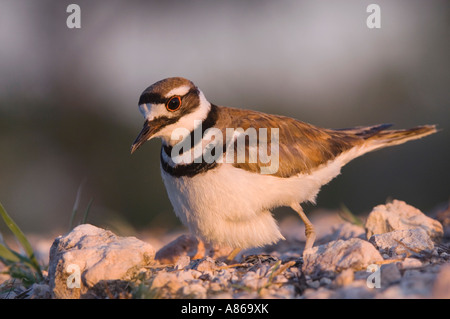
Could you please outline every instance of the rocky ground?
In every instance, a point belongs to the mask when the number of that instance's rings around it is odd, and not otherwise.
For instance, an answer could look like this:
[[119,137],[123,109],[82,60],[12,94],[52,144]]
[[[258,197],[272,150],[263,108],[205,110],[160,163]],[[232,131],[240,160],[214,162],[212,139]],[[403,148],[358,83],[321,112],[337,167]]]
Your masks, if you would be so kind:
[[164,245],[151,238],[120,237],[109,231],[87,224],[78,226],[71,232],[55,239],[50,249],[49,264],[44,280],[27,288],[7,275],[0,275],[0,298],[342,298],[450,298],[450,211],[447,206],[431,218],[403,202],[395,200],[393,202],[375,207],[362,225],[344,220],[335,213],[315,214],[311,218],[319,238],[313,248],[303,251],[304,239],[304,228],[295,216],[284,220],[279,224],[286,239],[275,246],[241,252],[233,262],[224,262],[229,250],[207,247],[191,235],[184,234]]

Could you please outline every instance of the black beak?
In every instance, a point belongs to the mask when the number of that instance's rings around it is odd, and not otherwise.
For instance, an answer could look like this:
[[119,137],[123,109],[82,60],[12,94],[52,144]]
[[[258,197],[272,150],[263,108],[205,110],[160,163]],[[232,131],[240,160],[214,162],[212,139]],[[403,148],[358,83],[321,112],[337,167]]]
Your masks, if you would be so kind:
[[148,140],[151,139],[154,134],[161,129],[161,125],[158,125],[158,123],[153,123],[156,121],[150,121],[146,120],[144,124],[143,128],[133,143],[131,147],[131,154],[132,154],[144,143]]

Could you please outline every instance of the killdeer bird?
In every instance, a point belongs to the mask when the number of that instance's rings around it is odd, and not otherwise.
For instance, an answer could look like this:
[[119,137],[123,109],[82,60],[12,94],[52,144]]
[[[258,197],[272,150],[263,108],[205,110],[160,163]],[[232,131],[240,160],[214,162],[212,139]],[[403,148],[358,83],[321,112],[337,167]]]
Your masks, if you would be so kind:
[[[280,206],[288,206],[298,213],[305,225],[306,239],[305,250],[313,246],[315,239],[314,227],[303,211],[300,203],[314,201],[321,187],[329,182],[340,173],[341,167],[353,159],[371,151],[417,139],[436,132],[435,125],[427,125],[405,130],[388,130],[389,124],[341,129],[324,129],[285,116],[271,115],[255,111],[214,105],[207,100],[201,90],[187,79],[176,77],[162,80],[145,89],[139,100],[139,109],[145,119],[143,128],[132,145],[131,154],[146,141],[156,137],[162,139],[160,166],[163,180],[170,200],[179,219],[196,235],[208,243],[234,248],[231,259],[242,249],[267,245],[284,239],[270,210]],[[249,155],[252,148],[247,134],[252,127],[256,130],[270,129],[277,133],[269,137],[259,134],[256,146],[271,148],[276,170],[268,171],[267,157],[257,156],[256,160]],[[217,147],[215,152],[221,153],[213,162],[202,157],[212,143]],[[240,161],[236,160],[238,151],[246,151]],[[239,136],[244,136],[245,143],[238,144]],[[213,129],[215,133],[214,139],[206,132]],[[222,133],[227,138],[218,138],[218,133]],[[180,156],[188,155],[184,161],[180,161]],[[234,130],[230,137],[226,135]]]

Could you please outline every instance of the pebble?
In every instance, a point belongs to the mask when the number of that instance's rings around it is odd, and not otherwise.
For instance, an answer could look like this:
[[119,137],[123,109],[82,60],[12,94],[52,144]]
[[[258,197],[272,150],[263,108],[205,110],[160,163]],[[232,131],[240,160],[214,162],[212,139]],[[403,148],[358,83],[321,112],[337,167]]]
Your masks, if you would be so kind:
[[432,240],[439,241],[443,236],[443,227],[440,222],[423,214],[420,210],[401,201],[397,200],[393,200],[392,202],[385,205],[379,205],[373,208],[366,221],[365,226],[368,239],[376,234],[383,234],[398,230],[411,230],[417,228],[423,229]]
[[203,285],[199,283],[192,283],[182,288],[182,295],[183,295],[188,298],[203,299],[205,299],[207,295],[207,291],[205,287],[203,287]]
[[346,286],[350,284],[354,281],[354,274],[353,270],[349,269],[346,269],[336,276],[335,281],[336,285],[339,286]]
[[177,261],[175,265],[175,269],[179,270],[184,268],[188,266],[190,263],[190,257],[188,256],[181,256]]
[[316,289],[320,287],[320,282],[317,280],[308,280],[310,281],[306,281],[306,284],[310,287]]
[[[450,274],[448,243],[444,242],[423,254],[389,256],[392,247],[384,246],[382,256],[373,244],[363,238],[362,229],[348,224],[340,226],[335,224],[333,235],[317,239],[320,244],[312,248],[302,255],[297,242],[283,242],[283,247],[277,254],[249,255],[238,265],[230,266],[211,257],[196,257],[195,247],[179,250],[173,245],[166,247],[172,247],[176,253],[170,255],[172,264],[151,266],[144,269],[146,275],[137,284],[144,284],[157,291],[157,298],[219,298],[223,299],[284,298],[449,298]],[[403,235],[408,235],[408,246],[428,245],[428,233],[424,237],[424,231],[390,231],[395,233],[379,237],[386,241],[376,241],[386,244],[389,239],[406,240]],[[46,289],[44,282],[32,287],[29,294],[18,289],[8,295],[8,298],[22,295],[26,298],[42,298],[54,293],[52,289]],[[366,270],[369,264],[381,265],[381,289],[367,288],[367,280],[369,274]],[[195,244],[202,246],[190,237],[178,237],[177,242],[187,243],[186,239]],[[104,230],[89,228],[87,230],[102,233]],[[83,227],[79,231],[79,238],[83,238]],[[426,242],[415,242],[419,238],[426,238]],[[323,238],[337,240],[327,242]],[[92,241],[94,249],[97,241]]]
[[418,259],[414,258],[405,258],[403,261],[399,262],[398,263],[399,266],[401,270],[402,269],[418,268],[422,267],[423,263]]
[[177,275],[176,275],[178,280],[186,281],[186,282],[194,280],[194,277],[191,271],[187,270],[185,270],[177,273]]
[[322,277],[319,282],[320,282],[320,285],[327,286],[331,285],[332,284],[332,280],[330,278],[326,277]]

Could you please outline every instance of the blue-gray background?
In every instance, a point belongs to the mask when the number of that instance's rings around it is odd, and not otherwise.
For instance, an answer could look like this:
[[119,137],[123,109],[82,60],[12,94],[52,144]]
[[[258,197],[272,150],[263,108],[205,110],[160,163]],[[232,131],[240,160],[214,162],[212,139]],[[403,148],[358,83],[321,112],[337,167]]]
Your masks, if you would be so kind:
[[[450,125],[450,7],[447,1],[376,1],[381,7],[381,29],[371,30],[366,27],[366,6],[375,1],[143,1],[50,1],[0,0],[0,201],[26,232],[49,232],[67,229],[77,190],[83,184],[80,202],[81,212],[93,197],[88,219],[91,223],[130,230],[178,226],[160,177],[159,166],[159,141],[149,142],[131,157],[128,149],[144,123],[136,107],[140,93],[153,82],[169,76],[182,76],[193,80],[213,103],[286,115],[324,127],[336,128],[394,122],[397,128],[436,123],[443,131],[422,140],[369,154],[351,163],[343,169],[343,174],[323,189],[318,198],[318,207],[334,209],[343,203],[355,213],[364,213],[389,198],[402,199],[426,212],[449,200]],[[81,29],[68,29],[66,7],[74,2],[81,6]]]

